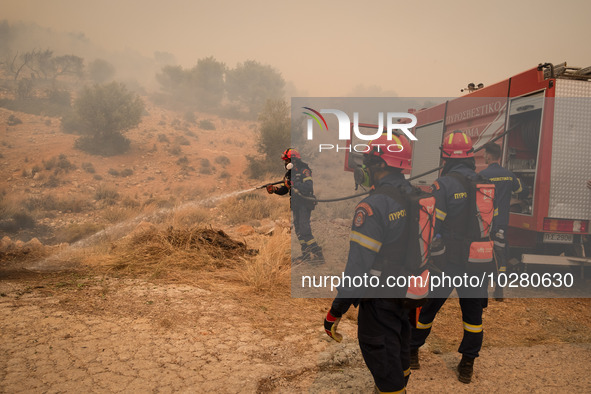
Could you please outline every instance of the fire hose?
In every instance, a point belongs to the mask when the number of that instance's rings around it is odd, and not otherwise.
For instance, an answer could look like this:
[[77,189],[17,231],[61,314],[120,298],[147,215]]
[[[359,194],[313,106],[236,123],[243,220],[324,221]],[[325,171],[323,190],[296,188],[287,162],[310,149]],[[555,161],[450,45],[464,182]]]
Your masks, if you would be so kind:
[[[360,193],[344,197],[328,199],[318,199],[314,197],[305,196],[298,192],[297,189],[293,189],[296,194],[303,199],[317,203],[321,202],[324,203],[341,201],[363,196],[369,194],[371,191],[367,191]],[[411,177],[406,180],[410,181],[417,179],[437,171],[441,170],[444,166],[443,165],[432,169],[425,172]],[[501,138],[512,131],[516,129],[518,125],[515,125],[492,139],[488,142],[494,142]],[[474,149],[473,152],[475,153],[479,151],[484,148],[484,144],[478,148]],[[284,183],[280,181],[272,184]],[[267,187],[265,185],[259,188]]]

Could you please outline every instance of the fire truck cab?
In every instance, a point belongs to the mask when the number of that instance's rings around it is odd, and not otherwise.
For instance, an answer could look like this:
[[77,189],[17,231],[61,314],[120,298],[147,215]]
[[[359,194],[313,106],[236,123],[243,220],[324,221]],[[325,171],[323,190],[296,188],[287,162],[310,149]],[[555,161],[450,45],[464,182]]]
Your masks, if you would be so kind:
[[[585,185],[591,176],[591,67],[582,68],[567,67],[566,63],[555,65],[545,63],[487,87],[469,86],[469,94],[414,112],[418,122],[412,131],[418,140],[414,142],[410,179],[416,185],[429,187],[438,176],[438,171],[420,175],[441,165],[440,147],[444,138],[455,130],[462,130],[472,137],[475,149],[492,140],[502,147],[501,165],[513,172],[521,181],[524,190],[512,198],[508,237],[513,257],[526,264],[542,264],[583,266],[591,264],[591,260],[585,257],[584,244],[589,236],[591,216],[591,190]],[[477,173],[485,168],[482,150],[476,154]],[[353,168],[359,161],[355,154],[348,154],[346,167]]]

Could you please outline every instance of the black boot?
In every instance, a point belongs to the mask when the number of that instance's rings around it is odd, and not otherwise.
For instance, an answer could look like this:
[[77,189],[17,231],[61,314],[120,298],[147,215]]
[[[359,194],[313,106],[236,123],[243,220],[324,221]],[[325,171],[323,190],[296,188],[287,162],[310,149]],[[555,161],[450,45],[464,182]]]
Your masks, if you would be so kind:
[[292,260],[292,264],[296,264],[309,263],[311,259],[311,256],[309,251],[305,251],[302,255]]
[[494,297],[496,301],[501,302],[505,301],[504,300],[503,291],[503,287],[501,287],[497,285],[493,293],[493,297]]
[[321,265],[325,263],[324,257],[323,255],[322,248],[316,243],[315,243],[311,246],[310,251],[312,255],[314,256],[310,258],[309,264],[314,265]]
[[466,357],[468,356],[463,355],[461,360],[457,367],[457,371],[459,372],[458,380],[463,383],[469,384],[471,380],[473,374],[473,370],[474,358]]
[[419,354],[419,350],[418,348],[416,349],[411,349],[410,352],[410,369],[412,370],[416,370],[420,369]]

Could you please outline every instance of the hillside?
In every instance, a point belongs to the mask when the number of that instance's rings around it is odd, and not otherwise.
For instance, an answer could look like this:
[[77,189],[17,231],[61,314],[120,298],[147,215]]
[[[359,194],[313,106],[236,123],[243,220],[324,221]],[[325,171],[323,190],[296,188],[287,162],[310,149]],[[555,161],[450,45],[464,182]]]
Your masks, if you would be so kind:
[[[26,242],[35,236],[44,244],[70,243],[99,230],[130,218],[142,212],[163,208],[172,208],[188,201],[194,201],[250,187],[253,183],[244,179],[243,172],[246,165],[245,152],[254,152],[255,126],[253,122],[223,119],[203,114],[195,114],[191,122],[184,120],[185,115],[147,105],[147,112],[138,128],[129,131],[126,135],[132,142],[130,152],[120,156],[104,157],[88,154],[73,148],[77,136],[61,133],[59,119],[32,115],[0,109],[0,122],[2,133],[0,140],[0,171],[3,219],[0,225],[0,237],[6,235]],[[10,119],[19,119],[22,123],[10,125]]]

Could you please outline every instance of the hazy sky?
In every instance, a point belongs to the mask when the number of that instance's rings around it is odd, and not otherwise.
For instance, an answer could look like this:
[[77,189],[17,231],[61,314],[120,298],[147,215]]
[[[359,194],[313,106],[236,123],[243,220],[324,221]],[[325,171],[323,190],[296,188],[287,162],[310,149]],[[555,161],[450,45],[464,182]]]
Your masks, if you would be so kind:
[[461,95],[460,90],[470,82],[491,84],[544,62],[560,63],[566,60],[570,66],[591,66],[591,53],[589,49],[591,2],[566,0],[561,2],[544,0],[436,1],[336,1],[220,0],[216,1],[182,0],[0,0],[0,20],[32,22],[63,32],[83,32],[88,39],[107,49],[134,49],[149,57],[156,51],[171,52],[183,67],[192,67],[199,58],[213,56],[231,67],[249,58],[274,66],[303,93],[312,96],[341,96],[352,92],[355,86],[373,87],[402,96],[440,97]]

